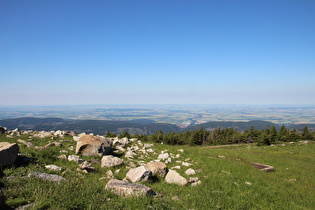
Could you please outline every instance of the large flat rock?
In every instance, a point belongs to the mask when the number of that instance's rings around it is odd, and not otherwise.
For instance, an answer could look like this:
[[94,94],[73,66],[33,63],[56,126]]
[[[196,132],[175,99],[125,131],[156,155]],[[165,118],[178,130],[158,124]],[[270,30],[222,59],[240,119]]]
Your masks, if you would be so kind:
[[141,184],[125,182],[120,180],[114,179],[113,179],[109,181],[105,187],[105,189],[110,191],[118,195],[124,196],[128,197],[133,196],[137,197],[142,196],[152,196],[157,194],[150,188],[146,186]]

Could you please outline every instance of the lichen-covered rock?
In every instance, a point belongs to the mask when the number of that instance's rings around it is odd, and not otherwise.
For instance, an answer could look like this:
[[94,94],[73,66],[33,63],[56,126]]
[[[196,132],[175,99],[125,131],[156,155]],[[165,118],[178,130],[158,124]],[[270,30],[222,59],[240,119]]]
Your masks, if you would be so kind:
[[169,170],[169,171],[166,176],[165,179],[165,180],[167,183],[171,183],[184,186],[185,185],[188,183],[187,180],[174,170]]
[[101,156],[110,154],[112,150],[112,141],[109,139],[104,138],[104,137],[92,135],[84,135],[80,137],[81,138],[77,141],[76,150],[76,154],[81,154],[85,156],[94,156],[98,155]]
[[150,162],[145,165],[147,169],[148,168],[151,171],[153,176],[156,176],[165,177],[166,173],[167,175],[168,170],[167,165],[162,162]]
[[141,196],[152,196],[157,194],[150,188],[144,185],[135,183],[130,183],[122,181],[116,179],[112,179],[106,184],[105,189],[110,191],[118,195],[129,197],[134,196],[136,197]]
[[66,179],[58,175],[53,174],[49,174],[37,172],[33,172],[29,174],[28,177],[35,177],[40,179],[49,181],[58,182],[66,180]]
[[130,181],[134,183],[135,182],[141,182],[146,181],[152,176],[152,172],[144,166],[140,166],[140,167],[130,169],[126,175],[126,178],[130,180]]
[[115,157],[111,155],[105,155],[107,156],[103,156],[101,160],[101,167],[113,167],[118,166],[124,164],[124,161],[121,159],[117,157]]
[[19,148],[18,144],[14,143],[13,144],[6,142],[0,142],[0,168],[4,167],[5,166],[12,165],[15,161],[17,157],[18,151],[19,153]]

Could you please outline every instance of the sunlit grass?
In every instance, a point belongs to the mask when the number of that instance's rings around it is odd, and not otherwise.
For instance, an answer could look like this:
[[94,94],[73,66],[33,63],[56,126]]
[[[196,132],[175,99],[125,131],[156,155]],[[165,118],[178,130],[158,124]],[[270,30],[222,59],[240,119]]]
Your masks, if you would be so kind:
[[[95,173],[83,174],[77,171],[78,164],[64,160],[54,158],[61,154],[59,150],[67,150],[68,154],[74,154],[74,150],[69,150],[69,146],[75,146],[75,142],[63,142],[63,147],[59,148],[53,147],[45,151],[40,151],[24,146],[20,147],[22,153],[35,159],[27,165],[4,169],[5,176],[0,179],[5,184],[4,193],[7,205],[13,208],[31,203],[33,209],[315,209],[315,168],[315,145],[313,141],[305,145],[296,144],[283,146],[279,145],[272,147],[257,147],[253,145],[247,145],[211,148],[207,147],[171,146],[163,144],[155,144],[153,148],[158,152],[167,149],[169,153],[181,155],[180,161],[190,158],[189,162],[194,165],[188,167],[183,166],[174,159],[168,164],[169,168],[180,164],[179,173],[186,178],[190,177],[184,174],[186,169],[192,168],[198,171],[196,175],[203,183],[194,187],[189,185],[183,186],[168,184],[163,180],[144,183],[158,193],[158,197],[132,198],[123,198],[105,190],[106,180],[98,180],[106,175],[107,169],[94,164],[97,170]],[[32,178],[25,178],[26,175],[33,171],[57,174],[64,177],[68,180],[59,184]],[[262,172],[251,165],[255,162],[275,166],[275,172]],[[114,178],[123,179],[127,171],[124,165],[110,170],[114,171],[120,169],[119,173]],[[44,166],[52,163],[62,167],[63,171],[53,172],[47,170]],[[35,145],[44,145],[52,139],[32,140]],[[1,134],[1,141],[16,142],[17,138],[8,138]],[[144,160],[147,161],[157,159],[158,153]],[[180,148],[185,149],[183,153],[176,151]],[[26,135],[20,139],[29,139]]]

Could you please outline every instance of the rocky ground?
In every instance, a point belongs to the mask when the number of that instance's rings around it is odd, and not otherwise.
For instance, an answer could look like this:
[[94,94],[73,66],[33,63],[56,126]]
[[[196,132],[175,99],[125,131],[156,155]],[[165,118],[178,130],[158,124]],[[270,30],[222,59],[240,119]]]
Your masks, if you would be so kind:
[[[1,168],[8,167],[14,164],[17,159],[20,161],[32,161],[33,157],[24,156],[18,148],[25,147],[38,151],[43,151],[49,148],[54,147],[60,148],[59,154],[55,158],[74,162],[78,165],[76,171],[78,175],[83,176],[89,173],[97,173],[96,165],[107,169],[106,176],[98,178],[101,180],[108,180],[105,189],[115,194],[123,196],[157,196],[160,194],[144,184],[148,181],[152,181],[164,179],[166,183],[173,184],[180,186],[189,185],[193,186],[200,185],[202,182],[197,175],[198,169],[196,163],[190,158],[185,157],[183,149],[178,149],[176,155],[166,150],[156,150],[154,144],[144,143],[137,139],[133,138],[107,138],[103,136],[82,133],[77,135],[73,132],[59,131],[53,131],[49,132],[41,131],[21,131],[16,129],[11,131],[3,131],[7,138],[16,138],[16,143],[0,142],[0,162]],[[43,165],[47,173],[35,171],[30,172],[25,178],[32,177],[53,182],[62,182],[68,180],[62,176],[62,174],[69,173],[70,169],[61,165],[51,164]],[[116,174],[121,173],[121,166],[124,166],[126,172],[124,178],[120,180],[116,178]],[[60,176],[49,172],[63,171]],[[180,168],[185,168],[184,175],[178,172]],[[170,163],[177,164],[169,169]],[[7,179],[14,179],[14,177],[4,177]],[[44,145],[42,143],[50,138]],[[43,142],[39,144],[41,138]],[[120,169],[116,168],[120,165]]]

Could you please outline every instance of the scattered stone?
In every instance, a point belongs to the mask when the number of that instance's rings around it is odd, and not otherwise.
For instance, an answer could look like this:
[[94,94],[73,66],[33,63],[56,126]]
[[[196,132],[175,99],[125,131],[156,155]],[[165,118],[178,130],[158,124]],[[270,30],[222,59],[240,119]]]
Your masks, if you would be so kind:
[[199,181],[195,182],[192,183],[191,186],[196,186],[201,184],[202,183],[200,179]]
[[151,148],[149,149],[147,149],[146,152],[149,153],[153,153],[155,151]]
[[57,158],[59,159],[63,159],[67,160],[67,156],[63,154],[63,155],[58,156]]
[[158,158],[158,159],[163,160],[165,160],[169,158],[169,154],[167,153],[163,153],[159,155]]
[[46,168],[53,171],[60,171],[63,169],[61,167],[54,165],[46,165],[45,168]]
[[175,158],[179,159],[180,157],[181,159],[181,155],[180,154],[176,154]]
[[178,196],[176,195],[171,198],[171,199],[175,201],[179,201],[180,200]]
[[224,156],[219,155],[218,157],[222,159],[224,159],[226,157]]
[[120,170],[121,169],[118,169],[113,173],[118,174],[119,174]]
[[152,196],[157,194],[150,188],[144,185],[135,183],[130,183],[122,181],[116,179],[112,179],[106,184],[105,189],[110,191],[118,195],[129,197],[132,196],[138,197],[139,196]]
[[181,169],[181,166],[175,166],[170,169]]
[[58,175],[53,174],[49,174],[37,172],[33,172],[29,174],[28,177],[33,177],[40,178],[40,179],[49,181],[58,182],[66,180],[66,179]]
[[25,145],[28,147],[34,147],[34,145],[30,142],[24,141],[26,140],[18,139],[17,142]]
[[120,151],[121,152],[125,152],[127,150],[125,149],[124,148],[120,146],[116,146],[115,149]]
[[72,145],[67,148],[71,151],[75,150],[74,149],[74,145],[73,147]]
[[113,178],[114,176],[113,172],[110,170],[106,172],[107,178]]
[[76,155],[69,155],[68,157],[68,161],[73,161],[77,163],[81,163],[85,160],[80,159],[80,157]]
[[84,161],[83,163],[79,165],[79,168],[83,170],[86,170],[87,172],[91,172],[95,171],[95,168],[91,165],[92,164],[87,161]]
[[183,162],[182,161],[182,165],[188,167],[192,165],[191,163]]
[[252,185],[252,183],[246,181],[245,184],[248,185]]
[[221,172],[229,175],[232,174],[230,172],[222,170]]
[[141,167],[134,168],[129,170],[127,174],[126,173],[126,178],[130,180],[130,181],[134,183],[137,182],[141,182],[146,181],[152,176],[152,172],[144,166],[139,166]]
[[101,160],[101,167],[113,167],[118,166],[124,164],[124,161],[121,159],[117,157],[115,157],[111,155],[105,155],[107,156],[103,156]]
[[91,135],[84,135],[80,137],[79,141],[77,141],[76,150],[76,154],[81,154],[87,156],[93,156],[97,155],[101,156],[110,154],[112,150],[112,141],[103,137],[99,136]]
[[193,169],[190,168],[186,170],[185,173],[187,175],[192,175],[196,174],[196,171]]
[[126,158],[132,158],[136,155],[138,155],[136,153],[130,150],[126,152],[125,155]]
[[44,148],[53,147],[62,147],[62,144],[58,142],[54,142],[52,143],[48,143],[48,144],[44,146]]
[[156,176],[165,177],[166,173],[167,175],[168,170],[167,165],[162,162],[150,162],[145,165],[147,169],[148,168],[152,173],[152,176]]
[[189,177],[188,182],[188,183],[192,183],[200,181],[199,180],[199,178],[197,177]]
[[0,169],[5,166],[12,165],[15,161],[17,157],[19,151],[19,147],[18,144],[14,143],[10,144],[12,143],[4,142],[0,142]]
[[273,166],[267,165],[256,163],[255,163],[252,165],[256,168],[260,169],[262,171],[270,172],[275,170]]
[[187,180],[183,177],[178,174],[180,173],[178,173],[174,170],[169,170],[169,171],[166,176],[165,179],[166,182],[169,183],[173,183],[175,184],[184,186],[185,185],[188,183]]
[[183,149],[179,149],[176,151],[181,152],[183,153],[185,151]]

